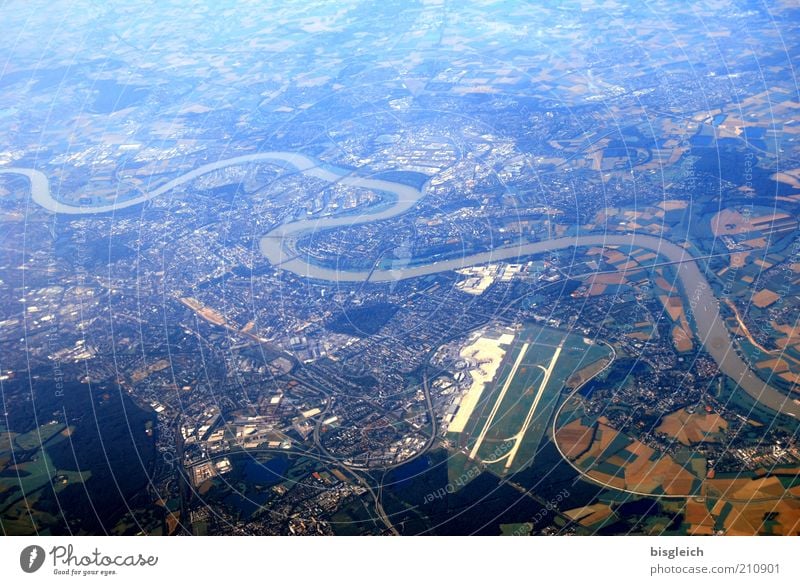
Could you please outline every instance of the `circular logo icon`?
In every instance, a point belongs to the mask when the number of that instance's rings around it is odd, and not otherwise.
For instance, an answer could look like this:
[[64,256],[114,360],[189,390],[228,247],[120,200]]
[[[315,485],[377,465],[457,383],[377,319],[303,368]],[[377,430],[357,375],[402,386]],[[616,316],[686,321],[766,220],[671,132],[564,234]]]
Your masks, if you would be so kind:
[[22,570],[27,573],[33,573],[41,568],[45,560],[45,551],[41,546],[35,545],[30,545],[23,549],[20,555],[20,565]]

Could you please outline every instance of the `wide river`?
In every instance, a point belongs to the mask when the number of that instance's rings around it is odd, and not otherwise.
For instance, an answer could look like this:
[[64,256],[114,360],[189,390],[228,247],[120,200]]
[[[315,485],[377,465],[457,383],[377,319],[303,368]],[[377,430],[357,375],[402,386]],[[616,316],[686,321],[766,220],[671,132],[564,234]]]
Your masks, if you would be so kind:
[[393,196],[390,205],[356,215],[299,220],[276,227],[261,238],[260,250],[273,265],[305,277],[334,282],[388,282],[429,275],[493,261],[508,260],[545,252],[579,246],[634,246],[651,250],[669,261],[679,261],[677,273],[683,288],[686,309],[694,316],[697,335],[722,372],[736,381],[741,388],[757,401],[773,410],[800,417],[800,406],[785,394],[759,379],[734,349],[734,344],[720,314],[720,304],[707,280],[690,254],[684,248],[664,239],[642,234],[620,235],[587,235],[559,238],[502,248],[449,260],[396,269],[376,269],[372,271],[350,271],[316,265],[294,251],[294,244],[299,234],[342,226],[362,224],[391,218],[407,212],[424,196],[424,191],[399,183],[357,175],[351,171],[337,168],[305,155],[288,152],[265,152],[221,160],[203,165],[147,193],[115,203],[93,206],[79,206],[57,201],[52,195],[48,178],[39,170],[22,168],[0,168],[0,174],[6,173],[24,175],[30,180],[32,201],[51,212],[65,214],[86,214],[107,213],[137,205],[174,189],[212,171],[236,165],[257,162],[272,162],[323,180],[380,192]]

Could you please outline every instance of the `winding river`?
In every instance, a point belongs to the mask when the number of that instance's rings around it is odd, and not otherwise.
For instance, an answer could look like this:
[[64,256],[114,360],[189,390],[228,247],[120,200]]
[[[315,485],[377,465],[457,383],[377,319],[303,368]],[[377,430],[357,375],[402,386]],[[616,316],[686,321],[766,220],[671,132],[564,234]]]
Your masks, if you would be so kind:
[[733,379],[750,396],[770,409],[796,417],[800,415],[800,405],[780,391],[759,379],[735,351],[733,341],[720,314],[720,307],[710,285],[689,252],[672,242],[644,234],[618,235],[587,235],[559,238],[502,248],[454,259],[398,269],[376,269],[372,271],[349,271],[319,266],[293,251],[293,244],[300,234],[342,226],[362,224],[392,218],[407,212],[424,196],[424,191],[399,183],[357,175],[348,170],[337,168],[305,155],[288,152],[264,152],[225,159],[203,165],[147,193],[115,203],[93,206],[80,206],[60,202],[52,197],[48,178],[40,170],[21,168],[0,168],[0,174],[16,174],[25,176],[30,180],[32,201],[49,211],[62,214],[91,214],[112,212],[140,204],[174,189],[210,172],[231,166],[257,162],[270,162],[283,165],[310,176],[348,186],[372,190],[392,195],[394,201],[387,207],[358,215],[299,220],[276,227],[260,239],[260,250],[271,264],[305,277],[334,282],[389,282],[429,275],[492,261],[508,260],[544,252],[580,246],[634,246],[651,250],[670,261],[679,261],[677,272],[686,300],[687,310],[693,314],[697,335],[722,372]]

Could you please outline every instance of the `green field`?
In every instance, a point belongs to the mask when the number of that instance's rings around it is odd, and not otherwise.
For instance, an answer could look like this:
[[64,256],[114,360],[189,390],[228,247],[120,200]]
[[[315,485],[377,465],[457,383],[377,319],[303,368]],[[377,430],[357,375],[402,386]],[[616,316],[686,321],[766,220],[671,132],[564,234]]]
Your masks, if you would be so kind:
[[22,449],[27,451],[37,449],[43,445],[57,434],[61,432],[66,428],[65,424],[54,421],[51,421],[29,432],[17,436],[15,440],[16,444]]
[[500,474],[519,471],[532,463],[541,441],[549,428],[548,424],[561,398],[566,382],[575,372],[600,359],[610,357],[606,346],[586,343],[581,336],[529,323],[520,331],[504,357],[497,378],[490,389],[483,394],[464,431],[457,440],[471,457],[484,463],[493,471]]
[[[0,441],[0,506],[7,518],[12,518],[13,514],[9,510],[21,502],[20,514],[24,516],[35,511],[30,509],[37,498],[36,493],[46,486],[51,486],[57,492],[76,482],[84,482],[90,477],[91,473],[59,469],[55,467],[47,452],[46,444],[54,444],[66,440],[67,436],[63,433],[67,427],[60,423],[48,423],[22,435],[15,435],[5,434],[6,438]],[[15,442],[18,451],[15,455],[12,451]]]

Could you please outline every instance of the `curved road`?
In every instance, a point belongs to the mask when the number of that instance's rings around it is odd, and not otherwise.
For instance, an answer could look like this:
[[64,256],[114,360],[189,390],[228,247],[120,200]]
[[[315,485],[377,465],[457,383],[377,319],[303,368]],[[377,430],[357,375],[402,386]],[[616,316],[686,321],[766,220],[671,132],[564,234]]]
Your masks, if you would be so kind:
[[376,269],[372,271],[345,271],[316,265],[291,251],[293,243],[300,234],[341,226],[362,224],[395,217],[411,209],[424,195],[424,191],[399,183],[357,175],[349,171],[324,164],[314,158],[292,152],[265,152],[221,160],[201,166],[145,194],[116,203],[97,206],[77,206],[57,201],[52,197],[47,177],[39,170],[18,168],[0,168],[0,174],[8,173],[24,175],[30,180],[32,200],[53,213],[78,214],[105,213],[137,205],[167,192],[207,173],[230,166],[261,161],[284,164],[310,176],[349,186],[373,190],[394,195],[395,199],[389,207],[356,216],[332,217],[296,221],[278,226],[260,239],[260,250],[272,264],[305,277],[336,282],[388,282],[428,275],[494,261],[513,259],[540,253],[580,246],[634,246],[651,250],[671,261],[679,262],[677,273],[683,287],[687,309],[693,314],[698,336],[723,373],[730,377],[754,399],[773,410],[796,417],[800,416],[800,405],[783,393],[760,380],[735,351],[733,342],[720,314],[720,307],[710,285],[689,252],[672,242],[644,234],[616,235],[586,235],[560,238],[500,248],[490,251],[424,265],[395,269]]

